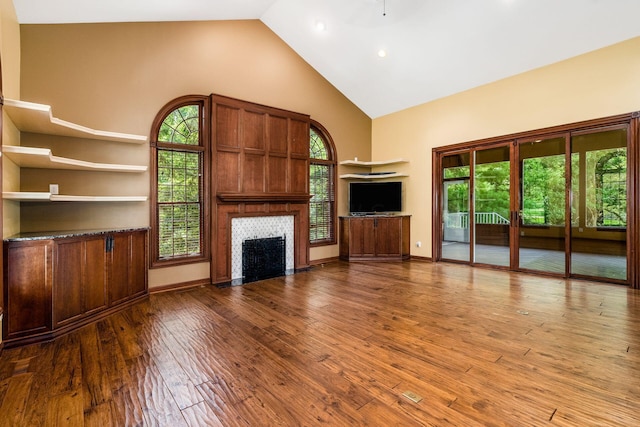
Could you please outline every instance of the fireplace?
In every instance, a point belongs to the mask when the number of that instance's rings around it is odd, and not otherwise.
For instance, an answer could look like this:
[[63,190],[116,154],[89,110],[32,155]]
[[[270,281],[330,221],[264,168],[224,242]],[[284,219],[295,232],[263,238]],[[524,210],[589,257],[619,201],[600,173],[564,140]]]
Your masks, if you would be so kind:
[[269,237],[271,238],[249,239],[245,240],[242,244],[242,282],[245,283],[281,276],[285,274],[285,264],[286,260],[285,247],[285,237]]
[[[278,248],[277,251],[284,250],[283,260],[284,264],[284,272],[277,275],[288,274],[294,271],[294,215],[275,215],[273,216],[252,216],[232,218],[231,225],[231,264],[232,278],[231,285],[237,285],[259,279],[247,280],[245,270],[244,249],[249,241],[264,240],[271,244],[282,239],[282,249]],[[269,249],[270,254],[261,255],[260,257],[273,257]],[[273,275],[269,277],[277,277]]]

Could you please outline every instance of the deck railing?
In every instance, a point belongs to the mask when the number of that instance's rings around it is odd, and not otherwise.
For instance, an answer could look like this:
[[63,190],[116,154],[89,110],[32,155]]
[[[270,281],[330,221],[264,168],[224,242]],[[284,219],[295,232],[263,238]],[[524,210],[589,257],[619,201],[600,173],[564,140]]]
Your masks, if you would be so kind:
[[[451,213],[445,214],[445,227],[450,228],[461,228],[465,229],[469,227],[469,213],[465,212],[460,212],[456,213]],[[508,219],[495,212],[475,212],[475,224],[502,224],[507,225],[510,223]]]

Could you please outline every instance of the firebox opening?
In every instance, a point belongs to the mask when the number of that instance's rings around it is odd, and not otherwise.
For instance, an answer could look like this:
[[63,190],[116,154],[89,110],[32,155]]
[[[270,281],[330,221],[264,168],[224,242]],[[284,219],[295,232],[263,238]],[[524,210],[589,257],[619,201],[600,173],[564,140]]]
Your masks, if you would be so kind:
[[242,283],[248,283],[256,281],[285,275],[286,263],[286,239],[282,236],[277,237],[273,237],[253,239],[247,239],[242,242]]

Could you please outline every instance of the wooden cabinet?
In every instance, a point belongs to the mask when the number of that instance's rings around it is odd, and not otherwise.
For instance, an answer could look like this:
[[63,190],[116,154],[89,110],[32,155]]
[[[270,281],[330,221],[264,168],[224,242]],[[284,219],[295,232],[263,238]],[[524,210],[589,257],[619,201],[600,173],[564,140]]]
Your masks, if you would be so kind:
[[407,260],[410,256],[410,216],[405,215],[401,216],[340,217],[340,258],[347,261],[364,260]]
[[63,236],[35,239],[27,237],[4,241],[4,270],[5,292],[4,309],[5,313],[4,332],[5,344],[11,346],[47,340],[111,313],[147,294],[147,231],[146,229],[111,232],[88,233],[83,235]]
[[4,331],[3,336],[6,344],[10,339],[27,335],[35,335],[51,331],[51,292],[53,279],[52,270],[52,256],[54,244],[52,240],[37,240],[39,241],[19,242],[4,245],[4,273],[5,277],[4,300]]

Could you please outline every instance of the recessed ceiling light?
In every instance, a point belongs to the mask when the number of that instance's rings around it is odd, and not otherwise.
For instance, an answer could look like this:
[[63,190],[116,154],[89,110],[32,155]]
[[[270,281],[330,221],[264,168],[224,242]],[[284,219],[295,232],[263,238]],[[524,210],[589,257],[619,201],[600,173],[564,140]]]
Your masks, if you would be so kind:
[[384,49],[380,49],[378,52],[378,56],[382,58],[386,57],[387,53]]
[[317,21],[315,25],[316,30],[320,32],[322,32],[326,30],[326,24],[322,21]]

